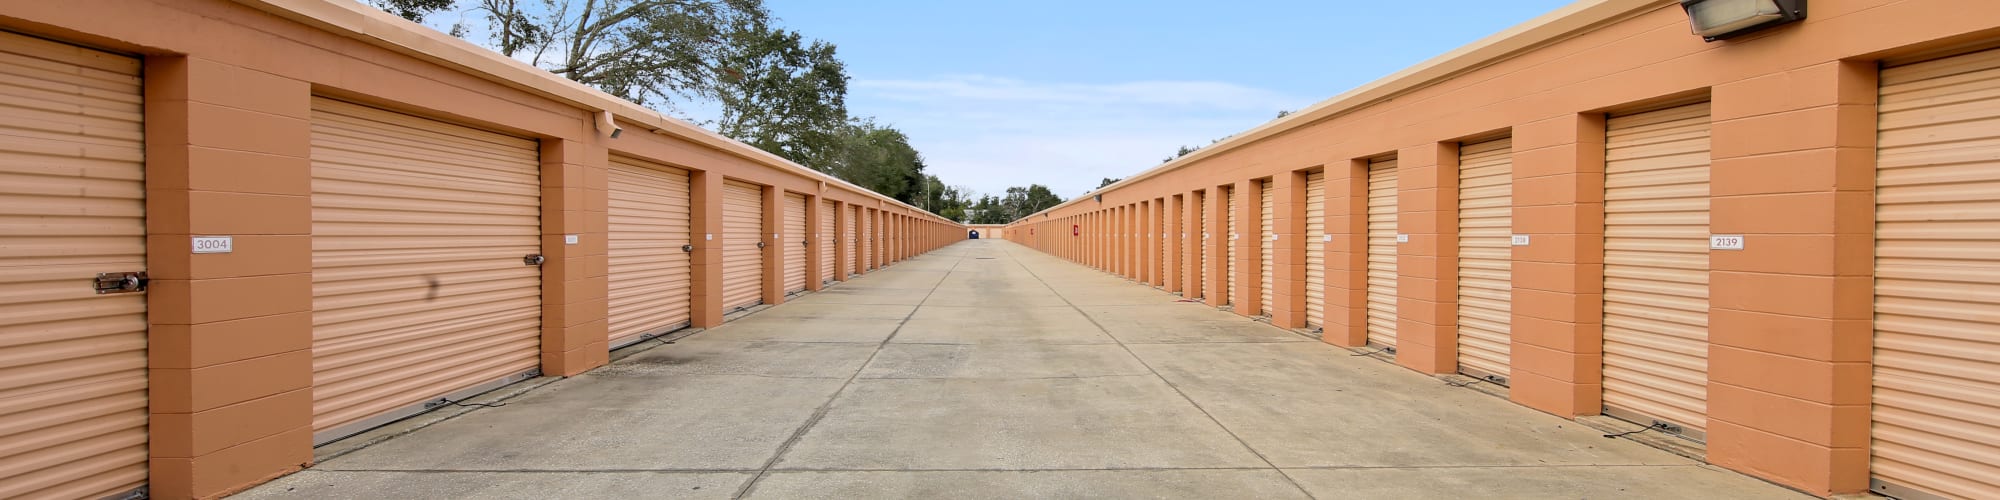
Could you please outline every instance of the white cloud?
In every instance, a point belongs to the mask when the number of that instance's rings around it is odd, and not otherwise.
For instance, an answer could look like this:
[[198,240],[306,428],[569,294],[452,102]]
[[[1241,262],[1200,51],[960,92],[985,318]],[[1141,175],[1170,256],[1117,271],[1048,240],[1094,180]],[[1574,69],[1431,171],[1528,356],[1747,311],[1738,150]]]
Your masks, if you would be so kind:
[[852,113],[874,116],[907,132],[926,159],[930,172],[953,184],[969,186],[984,194],[999,194],[1007,187],[1037,183],[1048,185],[1064,197],[1075,197],[1097,186],[1101,178],[1128,176],[1158,164],[1182,145],[1202,145],[1272,119],[1278,110],[1297,110],[1313,100],[1262,89],[1216,81],[1142,81],[1115,83],[1036,82],[977,75],[949,75],[924,80],[881,80],[857,79],[850,84],[849,108]]

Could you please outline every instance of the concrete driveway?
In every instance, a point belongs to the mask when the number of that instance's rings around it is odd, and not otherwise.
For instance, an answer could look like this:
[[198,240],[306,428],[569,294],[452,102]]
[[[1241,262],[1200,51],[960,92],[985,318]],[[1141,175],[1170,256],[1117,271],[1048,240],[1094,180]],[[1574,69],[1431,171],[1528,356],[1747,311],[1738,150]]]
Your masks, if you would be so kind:
[[966,241],[668,344],[650,342],[638,353],[587,374],[555,382],[344,454],[241,495],[248,498],[1005,498],[1038,497],[1211,498],[1801,498],[1796,493],[1601,432],[1294,334],[1001,241]]

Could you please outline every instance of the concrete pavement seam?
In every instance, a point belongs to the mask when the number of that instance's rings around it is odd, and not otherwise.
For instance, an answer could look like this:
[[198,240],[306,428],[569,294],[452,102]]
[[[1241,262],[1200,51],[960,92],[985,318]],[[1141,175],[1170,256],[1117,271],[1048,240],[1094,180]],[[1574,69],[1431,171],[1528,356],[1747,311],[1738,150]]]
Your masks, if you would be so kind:
[[[890,334],[878,343],[877,347],[853,374],[823,403],[814,412],[778,449],[774,454],[752,478],[741,486],[732,498],[739,499],[746,497],[762,479],[802,437],[825,416],[834,402],[847,391],[873,361],[909,321],[923,307],[921,300],[898,324]],[[939,279],[925,295],[925,302],[941,287],[943,280]],[[946,274],[953,273],[964,260],[965,254],[961,253]]]
[[1097,322],[1096,318],[1092,317],[1051,286],[1038,273],[1019,263],[1019,259],[1015,259],[1010,249],[1003,247],[1001,251],[1044,286],[1074,308],[1103,333],[1109,336],[1135,360],[1147,368],[1150,373],[1165,384],[1184,400],[1235,440],[1244,448],[1282,476],[1296,489],[1309,498],[1317,498],[1288,473],[1274,465],[1270,459],[1243,440],[1238,434],[1221,422],[1169,380],[1159,374],[1157,370],[1131,350],[1129,346]]

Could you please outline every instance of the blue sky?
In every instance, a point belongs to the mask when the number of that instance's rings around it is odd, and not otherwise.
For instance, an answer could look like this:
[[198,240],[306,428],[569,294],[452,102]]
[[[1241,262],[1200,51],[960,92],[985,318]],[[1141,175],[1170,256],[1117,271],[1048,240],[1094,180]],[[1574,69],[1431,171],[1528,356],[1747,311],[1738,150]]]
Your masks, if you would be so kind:
[[1071,198],[1097,186],[1101,177],[1124,177],[1155,165],[1182,145],[1202,145],[1273,119],[1279,110],[1296,110],[1563,6],[1566,0],[1293,1],[1073,0],[1021,0],[1002,2],[918,0],[765,0],[784,27],[836,44],[852,78],[848,103],[851,115],[876,117],[905,131],[925,156],[930,173],[983,194],[998,194],[1009,186],[1042,183]]

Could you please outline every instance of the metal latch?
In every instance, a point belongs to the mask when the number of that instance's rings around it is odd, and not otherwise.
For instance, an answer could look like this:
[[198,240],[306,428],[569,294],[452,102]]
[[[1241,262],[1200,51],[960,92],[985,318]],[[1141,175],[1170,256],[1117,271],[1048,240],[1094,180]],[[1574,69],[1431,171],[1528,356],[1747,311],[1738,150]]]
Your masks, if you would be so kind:
[[757,241],[757,248],[762,249],[766,248],[766,242],[759,241],[758,243]]
[[694,251],[694,245],[690,244],[686,244],[681,247],[682,251],[686,253],[690,253]]
[[541,266],[545,261],[545,257],[540,254],[529,254],[523,257],[524,265],[533,266]]
[[94,288],[97,294],[127,293],[145,291],[149,282],[149,278],[146,272],[99,273],[95,279]]

